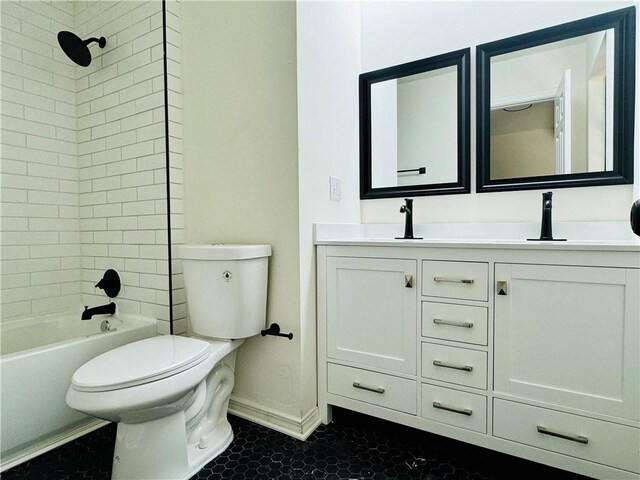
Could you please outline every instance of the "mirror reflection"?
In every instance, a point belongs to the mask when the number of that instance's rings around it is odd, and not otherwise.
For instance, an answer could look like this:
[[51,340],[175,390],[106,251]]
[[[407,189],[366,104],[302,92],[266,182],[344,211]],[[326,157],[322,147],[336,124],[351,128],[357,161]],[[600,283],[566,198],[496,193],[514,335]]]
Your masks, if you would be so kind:
[[371,142],[372,184],[373,188],[411,185],[422,185],[455,182],[457,175],[457,67],[451,66],[445,68],[371,84]]
[[530,189],[632,184],[634,161],[635,49],[635,7],[628,7],[476,46],[477,75],[477,192]]
[[490,171],[492,180],[498,179],[609,171],[613,169],[613,144],[606,138],[612,138],[613,118],[614,31],[610,29],[491,57]]
[[469,110],[469,74],[470,50],[468,48],[361,74],[359,79],[360,97],[360,198],[365,199],[460,193],[469,193]]

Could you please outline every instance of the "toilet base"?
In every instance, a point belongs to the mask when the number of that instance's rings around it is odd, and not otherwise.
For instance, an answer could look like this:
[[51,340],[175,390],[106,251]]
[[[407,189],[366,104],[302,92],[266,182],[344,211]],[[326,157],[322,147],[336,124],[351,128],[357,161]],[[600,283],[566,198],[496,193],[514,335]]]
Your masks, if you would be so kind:
[[231,425],[225,420],[224,424],[219,426],[219,432],[217,432],[215,442],[208,445],[207,449],[201,449],[196,447],[190,446],[189,457],[190,472],[185,478],[185,480],[189,479],[207,464],[226,450],[232,442],[234,437]]
[[233,430],[226,419],[217,426],[215,431],[210,434],[205,449],[196,444],[187,444],[185,429],[184,411],[153,421],[135,424],[118,423],[111,480],[187,480],[196,473],[206,464],[225,451],[233,440]]
[[235,350],[218,363],[209,374],[188,397],[178,403],[184,405],[181,409],[167,416],[140,423],[118,423],[111,480],[187,480],[205,465],[223,452],[233,440],[233,431],[227,419],[228,402],[234,383]]

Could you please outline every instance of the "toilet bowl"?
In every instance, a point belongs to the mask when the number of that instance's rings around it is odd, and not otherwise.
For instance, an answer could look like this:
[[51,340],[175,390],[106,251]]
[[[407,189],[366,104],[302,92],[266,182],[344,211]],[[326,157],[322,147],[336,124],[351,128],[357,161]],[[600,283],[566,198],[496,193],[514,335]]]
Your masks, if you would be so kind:
[[87,414],[118,423],[111,479],[156,479],[186,480],[226,449],[233,439],[233,433],[226,416],[229,398],[233,388],[236,351],[246,337],[257,335],[266,323],[267,258],[271,253],[270,247],[263,245],[194,245],[178,247],[178,254],[183,260],[188,305],[194,337],[160,336],[131,343],[107,352],[87,362],[74,373],[66,398],[70,407]]

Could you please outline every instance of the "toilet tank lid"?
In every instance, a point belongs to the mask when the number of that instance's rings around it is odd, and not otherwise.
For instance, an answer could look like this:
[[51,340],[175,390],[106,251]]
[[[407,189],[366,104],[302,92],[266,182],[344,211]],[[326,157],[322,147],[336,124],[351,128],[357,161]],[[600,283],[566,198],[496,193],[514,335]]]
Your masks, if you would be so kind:
[[240,260],[258,258],[271,256],[271,247],[267,245],[222,244],[201,244],[197,245],[177,245],[177,256],[182,259],[201,260]]

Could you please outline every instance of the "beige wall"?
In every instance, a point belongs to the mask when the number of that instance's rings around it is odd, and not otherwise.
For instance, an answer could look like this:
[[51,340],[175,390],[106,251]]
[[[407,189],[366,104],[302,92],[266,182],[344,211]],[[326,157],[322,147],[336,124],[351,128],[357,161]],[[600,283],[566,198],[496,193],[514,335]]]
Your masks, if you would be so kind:
[[308,413],[301,408],[301,337],[299,284],[298,196],[296,72],[296,2],[190,2],[182,2],[182,72],[184,95],[184,140],[186,243],[264,243],[272,245],[273,255],[270,260],[268,302],[268,323],[277,322],[284,332],[294,332],[293,341],[274,337],[254,337],[241,347],[238,356],[234,394],[235,405],[258,406],[254,414],[266,418],[265,411],[273,411],[276,417],[288,417],[294,423]]
[[[511,178],[550,175],[555,174],[555,142],[553,129],[536,129],[499,135],[491,135],[490,140],[491,164],[491,179]],[[531,148],[532,144],[536,148]]]

